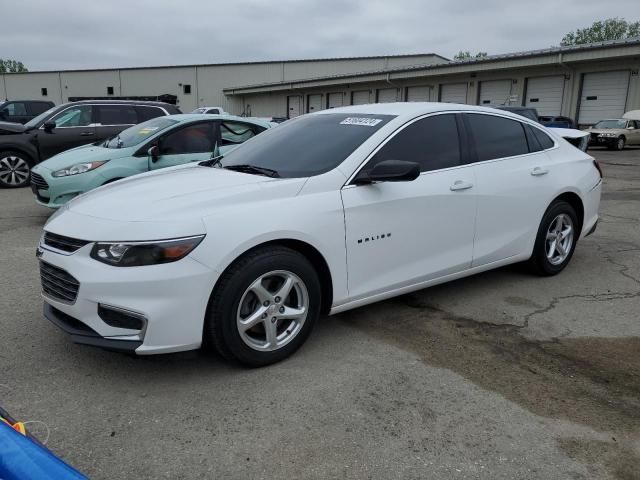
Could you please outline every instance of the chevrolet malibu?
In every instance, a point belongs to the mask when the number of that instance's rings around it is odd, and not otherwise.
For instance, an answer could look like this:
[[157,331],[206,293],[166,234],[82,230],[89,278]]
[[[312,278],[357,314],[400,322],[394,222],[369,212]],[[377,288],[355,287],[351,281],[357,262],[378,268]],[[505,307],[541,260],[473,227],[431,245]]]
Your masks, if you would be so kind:
[[481,107],[432,103],[400,103],[344,107],[295,118],[246,142],[222,158],[144,174],[107,185],[75,199],[53,215],[47,223],[38,249],[45,317],[70,334],[75,342],[144,355],[195,349],[204,344],[213,346],[223,357],[255,367],[285,359],[304,343],[321,313],[333,314],[405,293],[516,262],[526,262],[540,275],[556,275],[569,264],[578,240],[596,229],[602,181],[598,163],[543,126],[517,115]]

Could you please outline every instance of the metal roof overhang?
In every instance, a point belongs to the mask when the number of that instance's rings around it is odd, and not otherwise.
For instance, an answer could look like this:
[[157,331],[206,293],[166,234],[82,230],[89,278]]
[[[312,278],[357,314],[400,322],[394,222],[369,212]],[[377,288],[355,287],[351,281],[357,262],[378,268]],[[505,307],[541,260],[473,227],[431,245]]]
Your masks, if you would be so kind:
[[289,91],[348,84],[355,84],[367,82],[400,80],[418,77],[428,77],[496,71],[508,69],[532,68],[558,65],[562,66],[586,62],[616,60],[627,58],[640,58],[640,38],[626,40],[605,42],[574,47],[559,47],[548,49],[493,56],[478,60],[451,63],[413,66],[351,74],[345,74],[289,81],[230,87],[223,89],[223,93],[228,96]]

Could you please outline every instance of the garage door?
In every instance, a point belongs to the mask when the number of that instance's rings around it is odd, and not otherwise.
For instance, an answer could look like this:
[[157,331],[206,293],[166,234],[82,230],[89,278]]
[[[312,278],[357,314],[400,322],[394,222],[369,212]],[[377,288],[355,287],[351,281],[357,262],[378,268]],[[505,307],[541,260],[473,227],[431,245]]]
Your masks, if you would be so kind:
[[310,94],[312,95],[308,95],[308,101],[307,110],[309,113],[321,110],[323,110],[322,103],[322,94]]
[[499,80],[497,81],[485,81],[480,83],[480,88],[479,105],[508,105],[511,94],[512,80]]
[[370,103],[369,92],[369,90],[363,90],[359,91],[353,91],[352,94],[352,105],[361,105]]
[[584,73],[578,120],[578,124],[594,124],[603,119],[608,118],[620,118],[625,112],[626,101],[628,92],[630,71],[613,71],[615,72]]
[[426,86],[416,86],[414,87],[408,87],[406,94],[406,100],[409,102],[428,102],[430,99],[430,87]]
[[445,84],[441,85],[440,92],[440,101],[447,103],[458,103],[465,104],[467,96],[467,83],[460,83],[458,84]]
[[388,88],[386,89],[377,89],[377,99],[376,103],[388,103],[397,101],[397,88]]
[[343,106],[343,93],[341,92],[337,92],[333,93],[329,93],[328,96],[328,107],[329,109]]
[[527,80],[526,93],[526,106],[536,109],[539,115],[550,116],[556,116],[561,115],[562,103],[565,79],[563,75],[558,76],[553,76],[530,78]]
[[296,95],[294,96],[287,96],[287,106],[288,118],[293,118],[300,115],[302,111],[301,106],[302,100],[301,96]]

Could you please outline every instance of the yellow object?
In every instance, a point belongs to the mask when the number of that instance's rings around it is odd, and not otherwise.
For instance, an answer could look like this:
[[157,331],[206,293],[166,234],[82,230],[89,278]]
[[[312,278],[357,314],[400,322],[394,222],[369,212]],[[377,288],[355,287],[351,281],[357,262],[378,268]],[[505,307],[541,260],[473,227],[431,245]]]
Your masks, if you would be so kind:
[[22,422],[17,422],[14,424],[12,424],[5,419],[1,417],[0,416],[0,420],[14,429],[21,434],[26,436],[26,431],[25,424]]

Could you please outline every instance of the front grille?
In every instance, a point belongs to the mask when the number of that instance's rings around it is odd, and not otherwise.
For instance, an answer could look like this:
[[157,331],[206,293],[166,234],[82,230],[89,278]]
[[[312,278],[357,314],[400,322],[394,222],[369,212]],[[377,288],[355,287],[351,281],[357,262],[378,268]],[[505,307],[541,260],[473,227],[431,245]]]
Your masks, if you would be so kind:
[[69,303],[74,303],[77,297],[80,284],[74,277],[64,270],[42,261],[40,263],[40,273],[43,292],[49,297]]
[[590,138],[592,142],[596,142],[598,138],[599,133],[590,133]]
[[66,252],[72,253],[91,242],[85,240],[77,239],[55,234],[49,232],[45,232],[44,237],[44,244],[50,247]]
[[50,187],[49,186],[45,179],[40,175],[34,172],[31,172],[31,184],[35,186],[37,189],[42,190],[46,190]]

